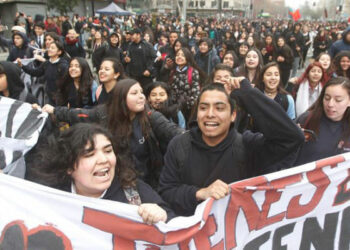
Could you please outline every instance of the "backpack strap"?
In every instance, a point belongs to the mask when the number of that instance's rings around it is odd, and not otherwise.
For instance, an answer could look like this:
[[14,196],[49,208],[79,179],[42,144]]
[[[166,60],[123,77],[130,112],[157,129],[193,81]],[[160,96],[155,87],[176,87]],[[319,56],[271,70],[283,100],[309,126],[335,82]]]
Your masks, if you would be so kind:
[[96,101],[98,101],[102,91],[102,85],[99,85],[96,90]]
[[188,70],[187,71],[187,79],[190,86],[192,85],[192,79],[193,67],[189,66]]

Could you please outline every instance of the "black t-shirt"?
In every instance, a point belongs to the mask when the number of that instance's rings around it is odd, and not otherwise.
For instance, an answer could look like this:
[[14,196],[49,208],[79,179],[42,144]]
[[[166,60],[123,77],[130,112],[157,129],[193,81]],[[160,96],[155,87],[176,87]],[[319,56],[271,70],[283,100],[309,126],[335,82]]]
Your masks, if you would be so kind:
[[88,92],[82,99],[82,103],[80,104],[79,105],[78,96],[78,91],[75,87],[74,83],[70,83],[70,86],[68,96],[68,100],[67,100],[70,106],[70,108],[88,108],[93,106],[92,93],[90,88]]
[[98,106],[99,105],[102,104],[106,104],[108,100],[111,95],[112,91],[111,90],[108,94],[103,84],[102,85],[102,90],[97,101]]

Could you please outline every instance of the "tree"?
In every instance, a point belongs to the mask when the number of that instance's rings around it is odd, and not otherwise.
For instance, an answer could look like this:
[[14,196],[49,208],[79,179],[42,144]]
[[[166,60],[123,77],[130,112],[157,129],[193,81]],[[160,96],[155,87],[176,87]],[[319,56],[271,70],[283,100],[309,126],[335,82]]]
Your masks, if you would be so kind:
[[47,0],[48,7],[49,11],[50,9],[54,9],[58,11],[61,15],[65,15],[69,12],[72,11],[75,6],[77,6],[78,2],[78,0]]

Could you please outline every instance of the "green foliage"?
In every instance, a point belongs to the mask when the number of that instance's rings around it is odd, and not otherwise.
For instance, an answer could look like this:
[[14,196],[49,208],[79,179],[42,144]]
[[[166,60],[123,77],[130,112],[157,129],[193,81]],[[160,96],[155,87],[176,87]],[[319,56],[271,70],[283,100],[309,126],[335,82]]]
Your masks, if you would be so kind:
[[64,15],[73,10],[74,7],[78,4],[78,0],[49,0],[47,1],[48,7],[48,9],[54,9],[58,11],[61,15]]

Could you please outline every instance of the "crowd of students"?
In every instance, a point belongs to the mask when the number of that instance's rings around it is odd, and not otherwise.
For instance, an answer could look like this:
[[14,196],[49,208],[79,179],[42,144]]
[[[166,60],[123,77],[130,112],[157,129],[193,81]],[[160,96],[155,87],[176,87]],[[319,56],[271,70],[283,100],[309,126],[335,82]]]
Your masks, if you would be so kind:
[[[22,23],[16,18],[17,25],[12,28],[12,40],[1,37],[0,41],[10,49],[7,62],[0,62],[0,95],[32,103],[34,108],[39,108],[38,101],[21,79],[21,71],[32,76],[42,77],[46,96],[41,109],[51,115],[37,145],[27,156],[27,179],[46,185],[82,195],[125,202],[139,206],[139,215],[148,223],[166,221],[177,215],[192,215],[198,203],[210,197],[220,199],[229,193],[228,184],[242,179],[276,171],[349,151],[350,146],[350,28],[344,23],[299,22],[271,19],[267,20],[191,18],[183,24],[173,17],[160,17],[152,20],[149,16],[129,17],[124,19],[103,17],[96,19],[74,16],[74,25],[64,16],[61,25],[53,18],[39,19],[31,24],[27,19]],[[23,65],[27,58],[36,58],[32,64]],[[314,53],[309,64],[307,55],[310,48]],[[305,68],[304,73],[297,75],[298,69]],[[93,69],[89,65],[87,55],[91,58]],[[85,41],[85,32],[91,34]]]

